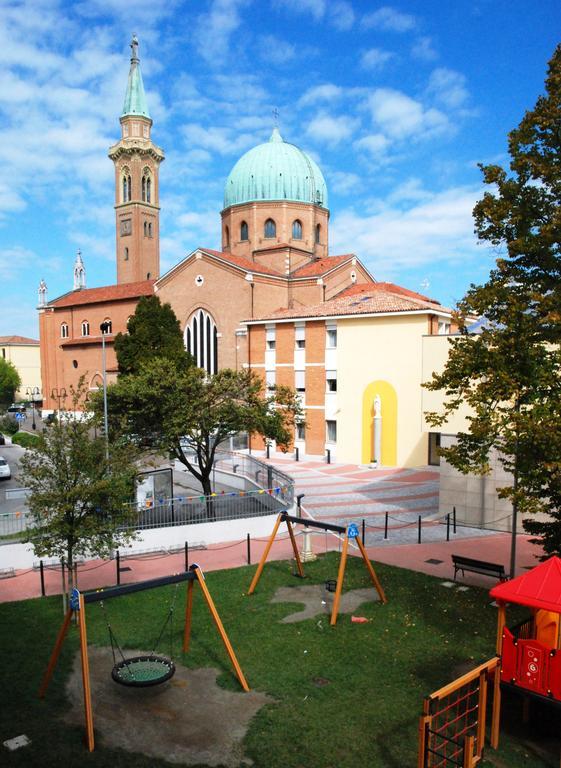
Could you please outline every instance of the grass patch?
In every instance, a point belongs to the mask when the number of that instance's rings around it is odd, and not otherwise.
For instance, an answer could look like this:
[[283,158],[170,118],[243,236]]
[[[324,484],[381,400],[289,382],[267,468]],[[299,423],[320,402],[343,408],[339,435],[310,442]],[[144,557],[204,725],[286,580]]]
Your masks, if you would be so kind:
[[21,431],[17,431],[12,437],[12,443],[20,446],[26,448],[31,448],[35,447],[39,444],[40,440],[39,436],[35,434],[27,432]]
[[[328,616],[294,624],[280,624],[279,620],[300,604],[269,604],[277,587],[302,584],[291,576],[293,567],[289,562],[268,563],[254,596],[245,595],[255,567],[208,573],[207,582],[250,686],[274,696],[275,703],[262,709],[253,720],[245,740],[246,752],[257,768],[299,768],[304,765],[322,768],[403,768],[416,765],[418,719],[424,696],[455,677],[455,668],[468,662],[474,666],[493,655],[496,617],[486,590],[472,589],[466,592],[442,588],[438,579],[394,567],[375,566],[390,602],[385,606],[365,603],[359,613],[373,620],[367,624],[352,624],[349,616],[340,615],[336,629],[329,627]],[[59,718],[68,706],[64,689],[72,657],[78,647],[76,628],[72,628],[46,700],[40,703],[36,693],[62,618],[60,597],[0,605],[0,652],[4,702],[0,715],[0,742],[24,732],[33,740],[31,746],[9,755],[5,765],[21,767],[89,764],[92,768],[164,768],[168,763],[99,746],[91,756],[84,751],[81,730],[64,725]],[[240,690],[199,590],[195,593],[191,653],[180,656],[182,608],[185,596],[185,583],[107,601],[106,612],[122,647],[150,649],[166,616],[168,604],[177,588],[177,616],[173,638],[176,661],[190,667],[216,666],[222,671],[218,683],[234,691]],[[520,704],[513,703],[501,739],[501,749],[495,756],[489,748],[484,766],[539,768],[559,765],[556,751],[535,753],[521,724]],[[337,575],[337,556],[331,553],[306,566],[307,583],[320,583]],[[88,639],[91,644],[109,646],[104,614],[98,604],[88,606]],[[348,562],[345,590],[368,585],[362,562],[353,557]],[[171,652],[166,640],[158,649],[164,654]]]

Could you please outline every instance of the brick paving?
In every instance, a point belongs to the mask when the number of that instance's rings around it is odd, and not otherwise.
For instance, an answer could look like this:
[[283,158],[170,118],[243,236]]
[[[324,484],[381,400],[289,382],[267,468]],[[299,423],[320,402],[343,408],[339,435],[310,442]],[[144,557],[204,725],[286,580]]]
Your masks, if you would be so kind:
[[[304,514],[319,520],[343,525],[365,521],[366,545],[372,560],[420,571],[449,581],[453,576],[450,554],[461,554],[503,564],[508,572],[511,535],[458,526],[455,535],[450,527],[450,541],[446,541],[446,525],[438,517],[438,468],[372,470],[350,465],[326,465],[314,460],[297,462],[285,457],[275,457],[270,461],[295,478],[296,493],[304,493],[303,506]],[[128,583],[180,571],[186,566],[183,553],[146,556],[123,560],[121,565],[131,570],[121,572],[121,583]],[[210,546],[206,549],[190,552],[190,562],[198,562],[205,571],[247,565],[246,539]],[[0,602],[41,596],[39,571],[19,571],[15,577],[0,580]],[[116,584],[116,562],[93,560],[79,567],[78,583],[83,590]],[[518,535],[517,574],[536,564],[540,549],[529,543],[529,537]],[[338,536],[321,534],[312,536],[312,545],[317,554],[341,548]],[[269,559],[288,559],[291,553],[290,544],[285,534],[279,534]],[[57,594],[62,591],[60,570],[46,570],[46,594]],[[472,573],[460,578],[463,583],[492,587],[491,579]],[[267,541],[262,538],[251,541],[251,562],[257,562]],[[388,511],[389,537],[384,540],[384,518]],[[419,514],[422,521],[422,544],[417,543]]]

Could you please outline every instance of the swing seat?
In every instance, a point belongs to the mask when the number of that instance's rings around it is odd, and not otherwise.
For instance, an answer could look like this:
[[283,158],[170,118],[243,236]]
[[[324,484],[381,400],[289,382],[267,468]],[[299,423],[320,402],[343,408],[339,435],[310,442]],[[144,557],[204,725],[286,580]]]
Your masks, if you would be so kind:
[[169,659],[165,657],[154,655],[144,655],[129,658],[121,661],[114,666],[111,673],[113,680],[118,684],[130,687],[146,687],[158,685],[163,683],[170,679],[174,674],[176,669],[174,663]]

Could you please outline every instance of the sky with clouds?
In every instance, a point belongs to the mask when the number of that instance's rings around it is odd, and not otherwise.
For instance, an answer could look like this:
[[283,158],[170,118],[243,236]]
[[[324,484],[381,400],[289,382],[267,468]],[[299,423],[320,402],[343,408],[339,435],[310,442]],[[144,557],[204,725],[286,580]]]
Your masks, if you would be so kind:
[[115,281],[114,176],[107,150],[119,137],[119,122],[129,65],[131,33],[138,34],[143,76],[154,127],[152,137],[167,153],[161,169],[161,254],[162,272],[198,246],[219,247],[223,186],[229,171],[243,152],[269,138],[276,107],[282,136],[311,154],[323,170],[330,191],[330,253],[356,252],[378,280],[390,280],[430,295],[451,306],[472,282],[483,282],[496,254],[475,240],[471,211],[482,190],[479,162],[507,164],[506,136],[542,92],[547,65],[556,44],[561,12],[558,0],[422,0],[404,0],[390,4],[366,0],[141,0],[0,0],[0,334],[37,335],[37,284],[44,277],[50,299],[70,289],[76,249],[82,249],[89,288]]

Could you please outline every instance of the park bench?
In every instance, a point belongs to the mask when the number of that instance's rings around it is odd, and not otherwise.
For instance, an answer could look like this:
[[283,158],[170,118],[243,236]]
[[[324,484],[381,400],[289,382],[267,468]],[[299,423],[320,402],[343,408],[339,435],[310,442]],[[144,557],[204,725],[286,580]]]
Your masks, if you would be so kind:
[[501,582],[507,579],[503,565],[466,557],[459,555],[451,555],[454,567],[454,580],[456,580],[457,573],[461,570],[465,577],[465,571],[467,571],[498,578]]

